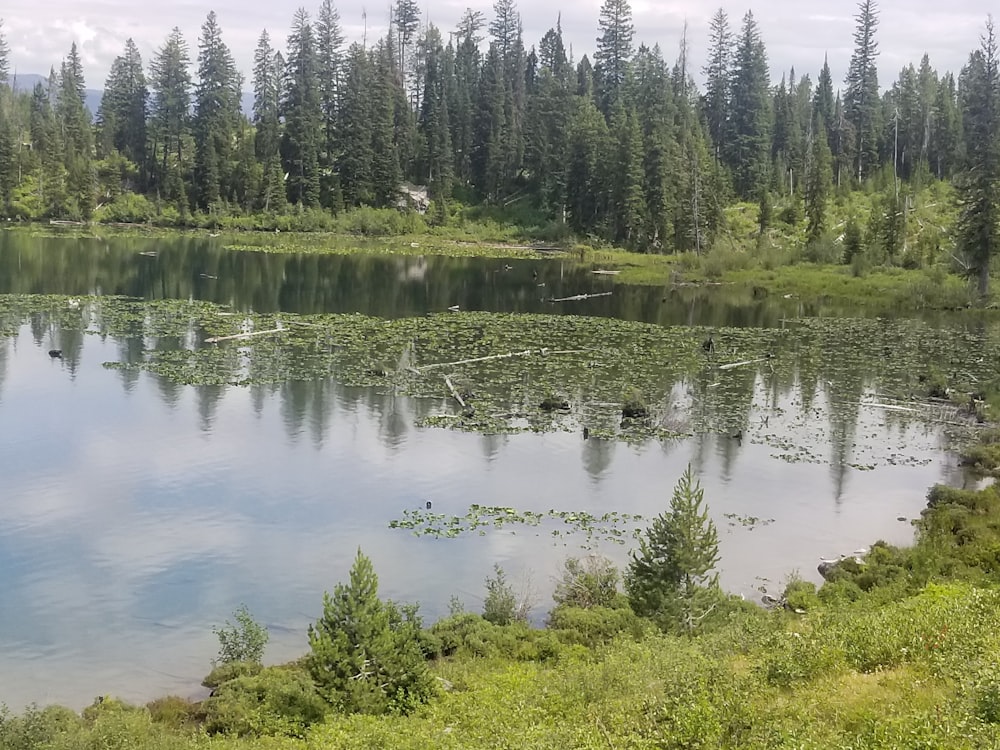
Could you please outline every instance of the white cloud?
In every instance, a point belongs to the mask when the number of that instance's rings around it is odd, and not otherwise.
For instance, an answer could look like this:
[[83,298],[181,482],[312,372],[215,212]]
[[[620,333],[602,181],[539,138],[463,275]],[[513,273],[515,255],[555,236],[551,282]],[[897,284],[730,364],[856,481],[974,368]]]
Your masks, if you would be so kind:
[[[226,38],[248,80],[253,51],[259,32],[266,27],[274,40],[283,41],[297,3],[225,0],[193,0],[137,6],[130,0],[53,0],[45,6],[45,17],[40,19],[38,4],[17,0],[6,5],[3,12],[14,64],[19,72],[45,74],[63,58],[74,40],[80,45],[90,87],[101,88],[111,62],[129,36],[135,39],[147,62],[173,26],[181,28],[195,55],[199,28],[210,8],[216,9]],[[881,3],[880,48],[880,75],[884,85],[895,78],[901,65],[918,62],[925,50],[938,70],[958,72],[977,41],[990,5],[982,0],[956,0],[944,8],[933,0],[888,0]],[[761,27],[775,79],[791,67],[814,78],[827,51],[836,83],[843,80],[852,46],[853,16],[857,8],[853,0],[835,0],[817,11],[774,0],[760,0],[751,6]],[[688,40],[695,69],[701,69],[708,38],[708,22],[716,6],[688,0],[637,0],[633,3],[637,41],[651,45],[659,43],[667,57],[674,58],[685,20],[688,25]],[[592,54],[598,32],[599,0],[562,6],[555,3],[521,3],[526,45],[535,44],[560,15],[566,39],[578,58]],[[490,3],[483,0],[436,0],[424,3],[425,17],[446,31],[454,28],[466,5],[491,15]],[[362,17],[365,0],[345,0],[337,4],[349,42],[359,40],[364,32]],[[370,42],[384,31],[387,12],[383,7],[369,6],[367,35]],[[728,7],[733,29],[738,29],[745,5]],[[311,10],[319,1],[305,4]]]

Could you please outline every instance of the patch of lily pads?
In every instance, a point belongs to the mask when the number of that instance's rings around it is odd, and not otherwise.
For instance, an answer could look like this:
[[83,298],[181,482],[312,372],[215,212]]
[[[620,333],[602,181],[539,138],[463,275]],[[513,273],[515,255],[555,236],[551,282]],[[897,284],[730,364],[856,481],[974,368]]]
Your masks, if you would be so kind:
[[[27,322],[33,330],[74,330],[133,342],[106,368],[147,373],[182,385],[235,387],[333,378],[348,386],[370,387],[426,401],[418,424],[484,433],[573,431],[592,441],[666,441],[713,433],[732,451],[763,446],[777,460],[866,468],[925,464],[939,449],[939,432],[961,434],[975,426],[961,407],[962,399],[996,380],[995,362],[1000,361],[1000,334],[996,326],[940,328],[913,320],[819,318],[788,320],[781,328],[669,327],[605,318],[450,311],[392,321],[356,314],[299,315],[244,312],[201,301],[2,294],[0,298],[0,336],[15,336]],[[929,384],[943,382],[959,398],[944,405],[928,398]],[[704,346],[711,335],[713,351]]]
[[563,511],[551,509],[544,513],[499,506],[485,506],[473,504],[464,516],[441,514],[420,509],[404,510],[402,517],[389,522],[389,529],[409,529],[416,537],[455,538],[470,534],[485,536],[489,530],[509,529],[514,534],[517,528],[536,529],[536,536],[550,536],[556,541],[571,538],[579,540],[582,547],[590,548],[601,542],[624,545],[627,540],[638,538],[642,532],[642,527],[636,525],[644,520],[642,516],[614,511],[598,516],[582,511]]

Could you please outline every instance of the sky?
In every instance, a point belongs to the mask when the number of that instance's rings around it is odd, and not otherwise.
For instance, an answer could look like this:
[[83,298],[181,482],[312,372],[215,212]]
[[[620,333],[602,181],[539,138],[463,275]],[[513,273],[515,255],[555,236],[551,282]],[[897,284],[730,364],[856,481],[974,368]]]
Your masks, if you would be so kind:
[[[49,0],[41,7],[36,0],[7,0],[2,11],[5,31],[12,51],[12,68],[18,72],[45,74],[64,57],[74,40],[82,51],[88,87],[101,89],[113,58],[121,53],[126,38],[133,37],[147,63],[173,26],[180,27],[194,54],[201,24],[209,11],[215,9],[225,37],[249,83],[253,50],[261,30],[267,28],[273,40],[284,40],[299,0],[175,0],[148,3],[134,0]],[[891,84],[906,63],[918,64],[925,51],[938,71],[952,70],[956,75],[977,43],[991,5],[985,0],[881,0],[878,37],[880,85]],[[797,75],[808,73],[814,81],[827,53],[836,86],[842,84],[851,52],[856,4],[853,0],[806,0],[801,4],[787,0],[757,0],[751,5],[723,5],[736,31],[747,8],[752,9],[762,31],[774,80],[794,65]],[[706,57],[710,19],[718,5],[697,0],[633,0],[636,43],[659,44],[669,60],[675,59],[685,21],[691,58],[696,75]],[[564,37],[576,60],[594,50],[601,0],[578,0],[564,5],[547,0],[520,3],[526,47],[534,46],[560,15]],[[348,41],[360,41],[364,32],[363,13],[367,8],[369,42],[384,33],[390,0],[375,5],[368,0],[338,0],[337,5]],[[466,6],[491,15],[492,0],[423,0],[425,19],[445,31],[454,29]],[[319,0],[308,0],[306,10],[318,8]]]

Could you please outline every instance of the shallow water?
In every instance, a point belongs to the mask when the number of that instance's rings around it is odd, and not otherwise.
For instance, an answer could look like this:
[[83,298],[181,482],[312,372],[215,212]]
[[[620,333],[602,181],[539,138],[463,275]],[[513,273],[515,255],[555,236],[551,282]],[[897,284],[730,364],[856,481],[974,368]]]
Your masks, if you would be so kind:
[[[543,619],[560,562],[569,554],[585,554],[582,537],[553,537],[543,529],[511,527],[456,539],[417,537],[388,523],[430,500],[435,512],[464,516],[471,503],[537,510],[619,511],[651,517],[665,507],[672,486],[689,461],[696,467],[721,536],[723,585],[752,599],[763,584],[774,594],[793,569],[816,581],[818,557],[848,553],[879,538],[905,544],[913,533],[907,520],[920,513],[929,484],[964,481],[940,428],[879,408],[868,393],[845,409],[834,382],[806,400],[795,385],[775,392],[756,380],[744,439],[715,434],[635,445],[596,440],[565,433],[486,436],[413,425],[441,405],[437,400],[400,398],[384,389],[347,388],[332,380],[240,388],[178,386],[151,374],[107,370],[102,363],[117,360],[138,342],[75,334],[33,323],[0,345],[0,700],[17,709],[33,701],[81,706],[103,692],[141,701],[169,692],[193,695],[218,646],[212,631],[243,601],[272,631],[269,662],[295,657],[306,649],[305,627],[320,614],[323,591],[344,580],[358,546],[373,559],[386,597],[419,602],[428,620],[445,613],[453,594],[474,610],[481,606],[484,579],[499,562],[519,588],[529,578],[536,595],[535,618]],[[615,283],[554,261],[516,261],[512,271],[496,271],[497,261],[431,258],[333,258],[231,255],[200,243],[158,243],[155,257],[138,255],[144,246],[0,237],[0,293],[118,293],[149,297],[204,298],[245,309],[307,312],[356,310],[388,317],[421,314],[457,303],[480,309],[549,311],[526,286],[534,270],[562,296]],[[794,311],[759,303],[698,297],[683,310],[661,301],[662,291],[613,286],[615,294],[578,304],[571,312],[706,324],[767,325]],[[788,462],[779,443],[810,446],[809,460]],[[628,549],[603,541],[598,549],[624,565]],[[73,357],[52,360],[46,351],[73,339]],[[159,275],[142,265],[149,260],[164,267]],[[762,520],[748,528],[739,522],[750,515]]]

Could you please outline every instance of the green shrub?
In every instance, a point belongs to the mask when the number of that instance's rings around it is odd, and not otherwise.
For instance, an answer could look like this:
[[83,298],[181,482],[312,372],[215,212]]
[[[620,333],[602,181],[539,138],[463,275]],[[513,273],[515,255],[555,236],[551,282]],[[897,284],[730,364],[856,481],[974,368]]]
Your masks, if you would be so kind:
[[94,214],[95,221],[109,223],[146,223],[152,220],[156,213],[155,207],[144,195],[128,192],[116,197],[114,201],[99,208]]
[[204,717],[203,709],[200,705],[178,696],[166,696],[152,701],[146,704],[151,720],[155,723],[162,724],[175,729],[181,729],[190,727],[200,723]]
[[550,613],[548,627],[556,633],[562,642],[570,644],[578,644],[593,648],[609,642],[621,634],[626,634],[636,639],[640,639],[646,634],[647,622],[635,615],[629,607],[615,609],[603,606],[595,606],[584,608],[573,606],[559,605]]
[[807,611],[820,605],[820,600],[818,596],[815,584],[797,577],[793,577],[786,586],[784,591],[783,596],[789,608],[793,610],[800,610]]
[[263,667],[259,662],[226,662],[217,665],[202,681],[202,686],[210,689],[214,689],[225,682],[241,677],[259,674]]
[[555,588],[553,598],[557,605],[575,607],[607,607],[612,605],[618,595],[619,572],[609,559],[599,555],[590,555],[581,560],[572,556],[564,561],[563,572]]
[[471,657],[506,658],[521,661],[543,661],[558,656],[562,649],[560,643],[560,633],[535,629],[522,622],[517,622],[506,625],[495,625],[479,615],[471,613],[462,613],[439,620],[427,632],[427,642],[435,644],[435,650],[429,654],[434,657]]
[[788,689],[798,682],[808,681],[833,672],[843,666],[843,654],[822,636],[813,633],[783,632],[774,635],[769,641],[762,664],[763,675],[770,684]]
[[41,709],[36,705],[29,706],[20,716],[12,716],[2,704],[0,704],[0,747],[4,750],[36,750],[47,747],[59,736],[71,733],[82,725],[80,717],[71,710],[58,706],[49,706]]
[[234,612],[235,625],[227,621],[224,627],[213,628],[213,632],[217,636],[220,646],[216,662],[222,664],[241,662],[260,663],[269,637],[268,631],[253,618],[245,604],[241,604]]
[[494,576],[487,578],[485,584],[487,592],[484,602],[483,618],[489,622],[499,626],[508,625],[514,622],[526,622],[528,617],[528,608],[523,600],[519,602],[518,598],[511,586],[508,582],[504,571],[499,564],[494,564]]
[[242,676],[222,683],[202,705],[205,730],[211,733],[230,734],[245,736],[278,735],[302,736],[308,726],[323,721],[326,705],[307,674],[301,670],[282,667],[267,667],[257,674]]

